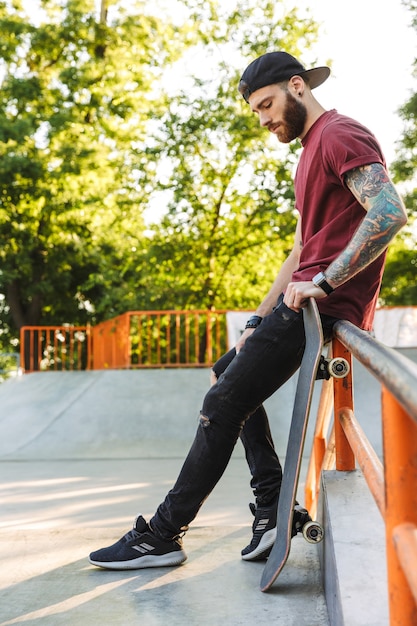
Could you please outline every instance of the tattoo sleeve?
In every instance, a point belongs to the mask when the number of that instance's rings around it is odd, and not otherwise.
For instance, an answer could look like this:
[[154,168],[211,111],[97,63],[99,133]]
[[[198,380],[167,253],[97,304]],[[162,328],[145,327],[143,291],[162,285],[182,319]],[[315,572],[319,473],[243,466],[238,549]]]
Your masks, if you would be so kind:
[[386,248],[391,240],[407,221],[404,205],[386,171],[382,165],[377,163],[353,169],[346,174],[346,183],[351,192],[366,211],[365,216],[348,245],[326,270],[326,276],[334,287],[341,285],[363,269],[379,256]]

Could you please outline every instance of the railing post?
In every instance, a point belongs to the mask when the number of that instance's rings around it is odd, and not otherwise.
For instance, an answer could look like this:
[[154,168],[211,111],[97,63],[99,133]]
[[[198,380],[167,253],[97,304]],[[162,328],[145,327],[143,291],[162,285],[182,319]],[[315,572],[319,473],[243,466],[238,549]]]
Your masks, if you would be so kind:
[[395,528],[404,523],[410,523],[417,527],[417,426],[393,395],[383,386],[382,393],[383,435],[384,447],[385,475],[385,489],[386,511],[385,515],[390,619],[390,626],[409,626],[417,624],[417,607],[405,575],[400,564],[394,543],[393,534]]
[[338,339],[333,338],[332,351],[333,358],[340,357],[345,358],[349,363],[350,367],[350,371],[346,377],[339,379],[335,377],[333,381],[334,387],[334,417],[335,433],[336,455],[336,470],[343,471],[351,471],[355,469],[355,457],[339,420],[339,416],[341,409],[346,408],[353,410],[352,367],[351,353]]
[[93,369],[93,355],[92,346],[93,348],[92,331],[91,324],[87,322],[86,331],[87,350],[86,363],[86,370],[90,370]]
[[317,512],[317,503],[320,486],[321,472],[327,448],[327,435],[333,407],[333,390],[332,379],[323,381],[317,413],[317,419],[314,433],[310,460],[305,483],[305,506],[314,520]]
[[130,330],[131,326],[131,316],[129,312],[128,312],[123,315],[124,329],[123,328],[122,346],[122,352],[123,350],[122,359],[123,364],[122,367],[129,369],[131,365],[131,349],[130,340],[131,334]]

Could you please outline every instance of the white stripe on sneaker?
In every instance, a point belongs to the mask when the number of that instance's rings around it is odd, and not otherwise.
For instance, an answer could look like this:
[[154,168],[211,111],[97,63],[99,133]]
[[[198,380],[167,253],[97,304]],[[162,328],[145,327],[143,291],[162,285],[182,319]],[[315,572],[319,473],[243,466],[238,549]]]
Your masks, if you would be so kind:
[[154,550],[155,550],[155,547],[149,544],[145,543],[142,543],[138,545],[132,545],[131,548],[145,554]]

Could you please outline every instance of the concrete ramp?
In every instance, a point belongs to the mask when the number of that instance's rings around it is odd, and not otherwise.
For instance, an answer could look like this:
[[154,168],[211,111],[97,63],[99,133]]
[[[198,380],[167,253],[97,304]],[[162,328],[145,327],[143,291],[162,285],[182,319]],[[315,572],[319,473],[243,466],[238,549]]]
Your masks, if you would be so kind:
[[[362,481],[356,472],[327,479],[325,524],[328,538],[321,546],[308,544],[300,537],[295,537],[285,570],[269,595],[258,591],[263,564],[241,561],[240,552],[251,536],[252,517],[247,504],[254,499],[249,484],[249,474],[239,443],[224,475],[185,537],[185,548],[189,558],[184,567],[118,572],[103,571],[88,565],[88,552],[114,542],[131,527],[134,515],[142,513],[148,520],[176,477],[195,432],[202,399],[209,385],[209,370],[190,369],[184,370],[154,370],[35,373],[0,384],[0,454],[2,515],[0,521],[0,626],[29,623],[44,626],[103,624],[124,626],[143,622],[153,626],[211,625],[241,626],[254,622],[259,626],[386,626],[386,588],[381,567],[357,552],[358,526],[368,532],[364,543],[383,556],[384,545],[374,533],[377,512],[366,502],[363,516],[356,501]],[[380,396],[379,385],[363,367],[354,362],[355,413],[376,450],[381,451]],[[297,377],[293,378],[266,403],[278,453],[284,457]],[[343,567],[328,571],[341,585],[330,586],[329,617],[321,583],[319,549],[327,550],[327,560],[343,558]],[[368,564],[358,581],[355,576],[359,562]],[[305,451],[308,458],[311,444],[312,419]],[[321,387],[317,383],[313,403],[314,412]],[[407,355],[416,360],[416,349]],[[346,596],[350,603],[340,608]],[[367,607],[372,603],[372,620]],[[333,598],[344,594],[337,604]]]
[[[253,500],[248,469],[239,444],[229,466],[184,539],[188,559],[184,566],[121,572],[102,571],[87,562],[88,552],[112,543],[132,527],[133,518],[140,513],[148,520],[176,477],[194,435],[202,399],[209,385],[209,370],[195,370],[111,371],[30,374],[0,385],[0,455],[2,515],[0,521],[0,625],[31,624],[42,626],[100,625],[129,626],[133,624],[209,626],[216,624],[240,626],[255,622],[259,626],[329,626],[322,586],[317,547],[295,537],[290,560],[278,587],[267,596],[258,590],[264,562],[243,562],[239,551],[250,541],[253,518],[247,504]],[[278,445],[285,450],[287,426],[291,412],[295,381],[291,381],[275,396],[270,411]]]
[[[25,375],[0,384],[0,458],[21,460],[26,459],[169,458],[184,457],[194,436],[203,398],[209,386],[209,369],[167,369],[163,370],[116,370],[77,372],[44,372]],[[360,364],[354,363],[356,413],[366,431],[367,435],[379,454],[382,450],[381,442],[379,385]],[[296,375],[265,403],[269,416],[276,447],[281,456],[285,455],[289,427],[297,379]],[[314,424],[311,419],[304,454],[309,455]],[[317,383],[313,400],[312,417],[317,406],[321,383]],[[243,448],[238,444],[235,454],[243,455]]]
[[[177,369],[173,370],[119,370],[76,372],[44,372],[25,375],[8,381],[0,386],[0,458],[21,460],[26,459],[168,458],[184,457],[194,436],[203,398],[209,385],[209,369]],[[294,376],[268,403],[281,454],[284,454],[296,383]],[[237,446],[237,454],[242,454],[241,446]]]
[[182,454],[184,445],[188,445],[196,427],[199,408],[203,392],[208,388],[209,375],[207,371],[196,370],[173,371],[108,371],[32,373],[0,385],[0,458],[32,459],[79,458],[117,458],[167,456]]

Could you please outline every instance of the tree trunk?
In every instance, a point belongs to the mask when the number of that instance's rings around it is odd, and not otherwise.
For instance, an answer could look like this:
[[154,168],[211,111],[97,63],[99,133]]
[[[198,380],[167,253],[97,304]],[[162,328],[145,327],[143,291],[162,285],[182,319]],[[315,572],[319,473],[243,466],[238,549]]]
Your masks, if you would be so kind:
[[[40,324],[41,319],[42,307],[41,297],[38,293],[34,295],[26,311],[25,311],[20,298],[20,287],[18,281],[15,280],[7,286],[7,302],[14,323],[19,330],[24,326],[36,326]],[[38,330],[32,333],[32,341],[30,341],[30,332],[25,333],[23,338],[22,363],[22,368],[27,369],[35,370],[39,369],[39,343]]]
[[107,0],[101,0],[100,11],[100,23],[105,24],[107,19]]

